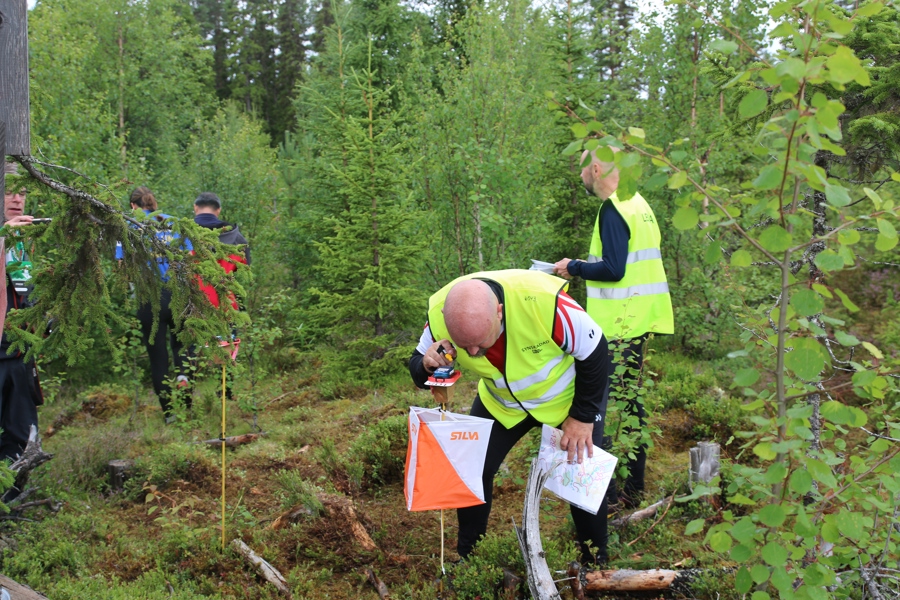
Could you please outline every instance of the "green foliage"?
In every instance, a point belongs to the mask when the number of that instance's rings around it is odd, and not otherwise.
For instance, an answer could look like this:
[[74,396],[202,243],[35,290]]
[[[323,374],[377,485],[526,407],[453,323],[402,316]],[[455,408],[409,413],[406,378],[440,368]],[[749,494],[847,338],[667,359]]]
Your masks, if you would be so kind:
[[132,481],[142,480],[148,484],[163,488],[177,479],[188,478],[200,480],[216,470],[216,466],[213,456],[204,445],[184,443],[171,443],[154,448],[149,454],[135,458],[135,476]]
[[503,578],[503,569],[507,568],[514,572],[524,572],[524,565],[515,535],[511,530],[502,534],[490,532],[478,543],[469,558],[456,564],[450,572],[452,587],[458,599],[465,600],[474,600],[478,598],[496,598]]
[[[848,597],[855,586],[876,589],[882,584],[872,565],[899,564],[889,536],[896,518],[894,497],[900,485],[890,464],[897,461],[895,380],[888,376],[897,365],[882,363],[883,353],[869,342],[862,342],[846,330],[847,321],[829,315],[837,305],[853,314],[859,310],[850,297],[834,285],[829,275],[855,263],[866,247],[885,252],[896,243],[896,205],[867,187],[863,196],[871,205],[856,206],[845,176],[857,169],[891,178],[883,160],[897,160],[897,147],[885,143],[867,157],[850,157],[841,144],[851,148],[861,140],[846,144],[837,122],[858,89],[869,87],[871,75],[843,38],[882,7],[872,3],[847,12],[825,1],[810,4],[783,2],[769,12],[778,23],[771,35],[784,44],[771,59],[758,54],[758,63],[734,76],[725,88],[742,83],[736,118],[755,124],[756,167],[732,189],[721,183],[709,184],[667,148],[655,146],[631,127],[617,132],[621,146],[649,157],[671,189],[687,188],[681,207],[709,206],[707,225],[693,236],[746,251],[763,265],[775,267],[766,276],[778,285],[776,298],[739,309],[744,348],[732,356],[748,358],[751,364],[738,371],[735,382],[751,400],[745,407],[755,429],[741,434],[760,464],[734,464],[724,483],[718,480],[693,495],[725,493],[741,513],[725,510],[722,522],[707,529],[705,540],[715,552],[728,553],[740,566],[735,583],[738,593],[748,593],[754,585],[767,584],[783,598]],[[869,401],[866,411],[829,398],[828,370],[852,373],[854,392]],[[847,434],[868,424],[888,436],[867,433],[846,460]],[[866,222],[878,225],[863,248],[855,247],[861,236],[838,234]],[[796,276],[805,265],[809,278],[803,283]],[[900,26],[881,33],[900,36]],[[861,344],[867,354],[853,354],[853,348]],[[775,373],[771,379],[759,376],[764,369]],[[821,541],[834,545],[823,552]],[[887,522],[876,528],[877,517]],[[841,586],[833,587],[840,572]]]
[[538,257],[550,233],[545,217],[559,184],[551,179],[561,171],[544,158],[555,155],[553,115],[536,110],[547,65],[538,49],[542,43],[546,25],[542,17],[517,0],[509,4],[489,4],[471,10],[458,26],[459,45],[466,58],[464,65],[441,65],[433,81],[427,65],[417,61],[410,65],[410,77],[418,84],[414,95],[421,100],[408,115],[410,121],[406,134],[417,143],[413,154],[418,162],[412,180],[417,204],[429,217],[417,226],[417,237],[429,240],[424,256],[426,286],[435,288],[463,274],[483,270],[528,267],[528,258]]
[[307,481],[295,471],[281,470],[276,473],[275,478],[276,482],[280,488],[281,504],[286,509],[298,506],[303,506],[311,516],[320,516],[325,509],[316,494],[322,490]]
[[[397,128],[398,113],[391,110],[387,95],[389,90],[376,88],[370,44],[370,63],[364,70],[348,73],[342,82],[348,86],[347,93],[364,101],[345,107],[340,99],[334,107],[325,107],[328,117],[317,132],[321,152],[317,167],[318,185],[330,191],[336,201],[326,217],[324,237],[313,244],[319,256],[317,285],[309,290],[313,303],[308,312],[311,321],[320,332],[327,332],[329,343],[346,351],[346,374],[365,380],[394,367],[388,353],[405,337],[399,334],[414,323],[424,301],[424,293],[412,285],[421,246],[410,227],[417,219],[416,208],[411,202],[407,181],[409,166],[402,157],[407,145]],[[340,22],[332,34],[338,38],[337,52],[342,53]]]
[[175,0],[152,0],[136,3],[122,1],[96,3],[79,0],[53,0],[40,3],[29,15],[29,43],[32,90],[35,101],[34,133],[42,142],[41,151],[56,162],[100,180],[114,181],[127,174],[140,181],[150,173],[164,173],[178,166],[185,135],[198,119],[213,108],[208,57],[201,49],[201,38],[192,20],[183,18],[180,3]]
[[[86,174],[42,167],[108,205],[69,201],[24,177],[7,182],[29,185],[29,213],[55,217],[52,224],[6,233],[35,247],[37,308],[10,316],[19,338],[67,378],[59,397],[88,382],[127,380],[123,397],[140,399],[143,351],[130,315],[135,304],[159,298],[155,259],[165,256],[175,265],[170,286],[185,338],[202,346],[239,325],[243,339],[240,406],[255,413],[271,375],[300,366],[312,371],[300,394],[338,406],[399,375],[416,339],[427,294],[457,275],[481,269],[526,267],[529,259],[583,258],[598,205],[577,180],[581,149],[616,144],[624,195],[640,189],[661,222],[665,263],[675,306],[677,336],[658,340],[643,386],[619,386],[609,412],[620,457],[637,443],[634,420],[621,416],[625,402],[643,396],[652,412],[685,411],[693,436],[738,439],[737,457],[710,486],[696,486],[693,498],[716,493],[728,502],[716,516],[678,505],[633,549],[614,539],[623,567],[681,560],[675,553],[682,520],[707,547],[691,549],[693,560],[737,564],[738,572],[715,583],[762,599],[848,597],[890,582],[873,568],[900,569],[892,532],[897,494],[897,325],[892,254],[898,241],[897,9],[877,2],[674,2],[660,11],[635,12],[629,2],[554,3],[537,7],[515,0],[466,7],[442,1],[432,14],[392,0],[309,5],[300,0],[105,3],[53,0],[39,2],[29,17],[35,153]],[[220,572],[212,534],[199,531],[210,509],[188,495],[169,503],[164,482],[210,476],[212,453],[180,443],[171,450],[152,448],[140,458],[130,497],[152,490],[158,546],[129,552],[152,568],[125,581],[104,574],[104,545],[121,530],[67,513],[29,530],[28,544],[3,569],[59,598],[168,597],[167,580],[182,598],[223,593],[181,565]],[[356,441],[333,438],[306,405],[287,412],[285,447],[311,443],[324,476],[356,488],[394,482],[402,464],[406,420],[394,416],[371,423]],[[253,245],[255,277],[222,278],[214,236],[176,217],[166,227],[195,243],[196,256],[157,242],[158,222],[117,213],[131,180],[154,188],[166,213],[188,217],[192,198],[208,188],[224,198],[223,219],[239,223]],[[69,501],[102,490],[106,460],[135,454],[136,432],[92,416],[91,445],[64,429],[52,439],[57,456],[36,479],[69,484],[58,496]],[[519,555],[507,535],[482,543],[472,562],[454,569],[459,597],[493,596],[499,570]],[[289,576],[298,596],[316,597],[337,572],[334,550],[322,550],[326,563],[301,564]],[[243,296],[247,314],[213,311],[193,285],[197,274]],[[296,473],[273,474],[278,502],[303,504],[316,489]],[[233,525],[253,527],[258,521],[241,496],[231,508]],[[421,598],[435,588],[412,576],[394,593]],[[554,570],[572,548],[545,544]],[[679,350],[716,361],[706,365],[669,356]],[[117,239],[128,251],[121,267],[111,259]],[[196,423],[185,422],[167,437],[187,436]],[[56,320],[50,337],[41,337],[48,316]],[[60,367],[77,358],[89,366]]]
[[381,419],[369,427],[354,441],[349,452],[349,467],[351,475],[356,474],[354,484],[360,487],[367,487],[371,485],[381,485],[391,483],[402,478],[404,463],[406,456],[408,417],[403,414]]
[[704,439],[715,439],[720,442],[724,442],[744,424],[744,413],[741,409],[741,401],[727,393],[723,388],[728,386],[717,377],[714,370],[702,367],[693,361],[674,355],[657,352],[652,355],[652,359],[648,364],[658,382],[646,392],[646,400],[650,414],[662,413],[674,409],[685,410],[691,418],[691,427],[695,436]]

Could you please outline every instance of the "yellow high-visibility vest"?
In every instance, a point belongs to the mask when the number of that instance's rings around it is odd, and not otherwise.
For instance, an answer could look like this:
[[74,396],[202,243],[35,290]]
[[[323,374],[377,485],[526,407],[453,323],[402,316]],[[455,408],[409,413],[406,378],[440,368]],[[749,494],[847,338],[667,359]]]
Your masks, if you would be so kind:
[[464,375],[474,375],[480,378],[478,389],[481,400],[489,412],[508,429],[526,418],[526,412],[542,423],[556,426],[565,421],[574,396],[575,365],[573,357],[565,352],[552,340],[558,293],[567,290],[567,282],[559,278],[535,271],[521,270],[502,270],[475,273],[458,278],[445,286],[429,299],[428,320],[434,340],[450,339],[441,310],[451,287],[461,281],[471,279],[489,280],[498,283],[504,291],[503,314],[506,345],[504,375],[484,357],[471,358],[464,349],[458,347],[457,360]]
[[[660,231],[652,210],[640,193],[625,201],[620,201],[614,193],[609,199],[628,225],[630,232],[625,274],[621,281],[615,282],[586,280],[587,292],[587,312],[601,327],[607,338],[611,340],[635,338],[649,332],[664,334],[674,334],[674,322],[672,304],[660,249]],[[600,215],[598,211],[590,249],[589,263],[601,261],[603,252],[600,236]]]

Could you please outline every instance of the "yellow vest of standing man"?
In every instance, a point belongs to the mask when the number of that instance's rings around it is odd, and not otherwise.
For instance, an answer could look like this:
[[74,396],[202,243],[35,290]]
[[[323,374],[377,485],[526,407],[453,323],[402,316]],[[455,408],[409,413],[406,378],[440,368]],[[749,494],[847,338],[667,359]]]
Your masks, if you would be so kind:
[[[615,193],[607,200],[612,202],[630,229],[625,275],[621,281],[613,282],[586,280],[587,292],[587,312],[601,327],[608,340],[635,338],[649,332],[664,334],[674,334],[674,323],[672,305],[660,249],[660,231],[652,210],[640,193],[635,195],[629,200],[620,202]],[[601,261],[603,252],[600,236],[600,215],[598,211],[590,249],[589,263]]]
[[496,282],[504,289],[503,320],[505,328],[505,376],[484,357],[473,358],[459,347],[457,361],[465,376],[480,376],[478,391],[483,404],[494,417],[508,429],[526,418],[526,411],[540,422],[555,426],[563,422],[567,416],[574,396],[575,365],[573,357],[563,352],[552,338],[558,293],[567,289],[567,281],[537,271],[517,270],[501,270],[475,273],[458,278],[434,294],[429,300],[428,321],[434,340],[448,339],[453,342],[448,333],[441,310],[452,286],[461,280],[476,279]]

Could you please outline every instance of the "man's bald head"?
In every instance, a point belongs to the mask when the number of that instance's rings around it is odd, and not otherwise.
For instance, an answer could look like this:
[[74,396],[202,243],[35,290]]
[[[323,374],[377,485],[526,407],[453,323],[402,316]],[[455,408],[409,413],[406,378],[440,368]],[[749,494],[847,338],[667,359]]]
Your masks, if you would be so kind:
[[483,356],[499,337],[502,327],[502,306],[489,286],[483,281],[473,279],[459,282],[452,287],[447,296],[442,311],[449,335],[454,344],[464,349],[472,356]]
[[[582,155],[581,160],[582,164],[590,158],[590,162],[582,169],[581,177],[587,191],[604,200],[608,198],[616,191],[619,181],[619,173],[614,162],[606,162],[597,158],[596,151],[586,151]],[[616,147],[608,146],[614,153],[619,151]]]

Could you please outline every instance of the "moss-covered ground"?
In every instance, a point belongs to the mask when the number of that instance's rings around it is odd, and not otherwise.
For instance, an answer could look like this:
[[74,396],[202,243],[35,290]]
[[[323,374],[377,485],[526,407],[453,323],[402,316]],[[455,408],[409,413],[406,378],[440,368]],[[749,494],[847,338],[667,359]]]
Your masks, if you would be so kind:
[[[394,598],[437,598],[442,584],[444,598],[494,598],[503,566],[523,575],[510,519],[520,520],[528,466],[538,444],[538,430],[514,448],[496,481],[489,537],[469,564],[448,567],[449,576],[440,583],[440,512],[408,512],[404,503],[402,477],[407,442],[405,417],[411,405],[432,406],[431,397],[403,380],[376,390],[357,389],[341,398],[327,399],[320,394],[318,368],[304,365],[255,386],[256,422],[266,436],[226,453],[225,540],[240,538],[283,573],[296,599],[378,598],[365,573],[370,568],[385,582]],[[44,447],[56,457],[34,473],[35,498],[52,497],[63,504],[56,514],[37,507],[3,523],[2,572],[56,600],[95,600],[191,598],[267,599],[280,597],[238,555],[221,547],[221,451],[198,442],[219,437],[221,406],[212,377],[196,389],[193,411],[167,427],[152,393],[111,385],[59,394],[59,400],[41,410]],[[687,490],[688,448],[699,439],[718,439],[724,444],[741,421],[739,403],[728,394],[721,368],[660,352],[647,363],[652,379],[646,399],[654,432],[644,504]],[[701,599],[729,597],[728,565],[702,544],[702,536],[684,536],[685,524],[700,516],[715,518],[716,508],[707,502],[675,503],[659,517],[614,530],[610,547],[613,568],[709,568],[714,575],[696,580],[690,594]],[[571,520],[562,502],[546,497],[540,529],[551,567],[561,569],[575,556]],[[347,523],[330,518],[317,499],[324,493],[350,497],[360,521],[378,548],[366,551],[352,535]],[[252,392],[238,380],[234,399],[226,404],[227,435],[253,431],[253,415],[245,398]],[[105,469],[109,459],[133,459],[133,475],[122,491],[110,491]],[[473,382],[463,380],[455,391],[451,410],[466,412],[475,393]],[[456,514],[445,511],[446,562],[455,560]],[[269,527],[280,514],[300,504],[306,508],[296,522],[278,530]],[[734,453],[733,446],[724,446],[726,459]]]

